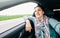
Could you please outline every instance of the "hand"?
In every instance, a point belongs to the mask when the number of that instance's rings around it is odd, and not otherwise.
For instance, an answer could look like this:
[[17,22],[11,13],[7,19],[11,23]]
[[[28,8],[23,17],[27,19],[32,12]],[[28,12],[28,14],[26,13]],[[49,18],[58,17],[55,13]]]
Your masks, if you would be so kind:
[[36,24],[38,25],[35,27],[39,28],[40,26],[40,24]]
[[39,28],[42,26],[39,24],[37,24],[36,27]]
[[26,26],[25,30],[31,32],[31,30],[32,28],[29,20],[26,20]]

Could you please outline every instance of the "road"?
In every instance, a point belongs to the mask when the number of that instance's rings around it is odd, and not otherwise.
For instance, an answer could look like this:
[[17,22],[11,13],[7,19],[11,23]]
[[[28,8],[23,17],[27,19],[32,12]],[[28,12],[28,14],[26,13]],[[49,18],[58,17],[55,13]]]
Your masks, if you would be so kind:
[[1,33],[17,25],[25,21],[22,21],[25,19],[19,18],[16,19],[6,20],[4,21],[0,21],[0,33]]

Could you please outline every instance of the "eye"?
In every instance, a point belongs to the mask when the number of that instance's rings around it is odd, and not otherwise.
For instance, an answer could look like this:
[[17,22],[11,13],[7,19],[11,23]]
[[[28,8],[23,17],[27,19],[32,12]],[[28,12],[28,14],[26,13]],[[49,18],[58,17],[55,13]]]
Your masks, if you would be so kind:
[[41,11],[41,9],[38,9],[38,11]]

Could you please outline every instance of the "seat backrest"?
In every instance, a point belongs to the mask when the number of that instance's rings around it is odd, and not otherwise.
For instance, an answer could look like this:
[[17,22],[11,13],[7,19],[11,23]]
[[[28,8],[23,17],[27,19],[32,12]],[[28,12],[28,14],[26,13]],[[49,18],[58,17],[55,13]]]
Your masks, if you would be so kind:
[[35,33],[34,24],[35,20],[34,17],[27,17],[29,18],[23,17],[27,20],[28,19],[29,20],[32,27],[32,28],[31,32],[24,31],[26,30],[24,29],[20,34],[22,35],[19,35],[19,38],[35,38]]

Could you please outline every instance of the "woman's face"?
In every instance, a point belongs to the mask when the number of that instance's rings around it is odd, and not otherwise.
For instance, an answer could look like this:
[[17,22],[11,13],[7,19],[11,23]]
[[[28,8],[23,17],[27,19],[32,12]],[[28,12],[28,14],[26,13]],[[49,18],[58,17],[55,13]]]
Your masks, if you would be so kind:
[[35,15],[37,18],[41,18],[44,14],[44,12],[40,7],[36,7],[35,10]]

